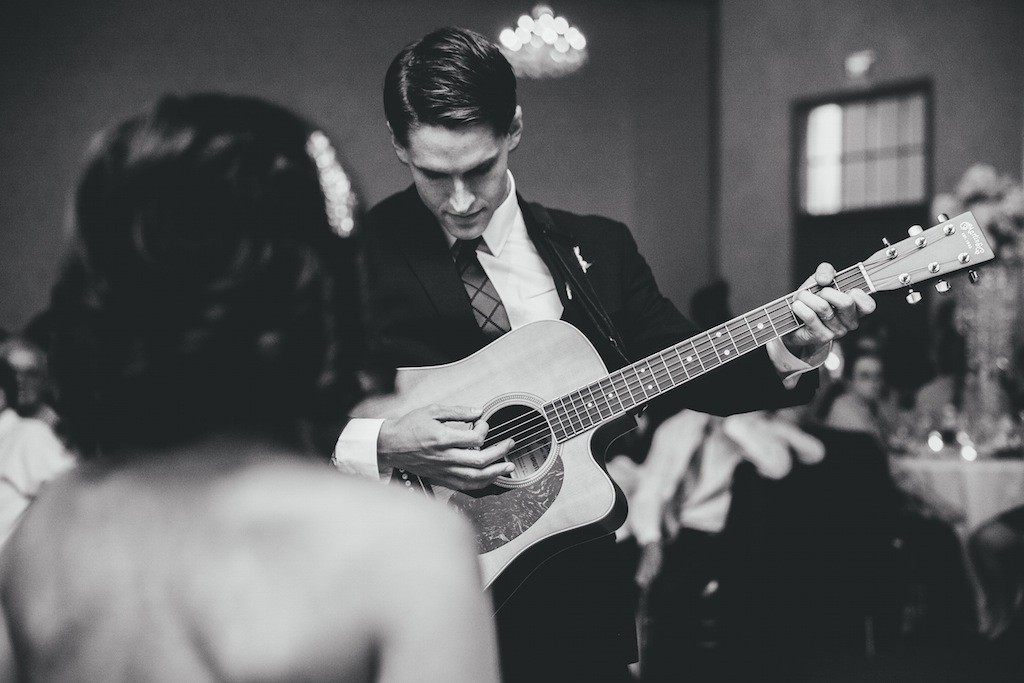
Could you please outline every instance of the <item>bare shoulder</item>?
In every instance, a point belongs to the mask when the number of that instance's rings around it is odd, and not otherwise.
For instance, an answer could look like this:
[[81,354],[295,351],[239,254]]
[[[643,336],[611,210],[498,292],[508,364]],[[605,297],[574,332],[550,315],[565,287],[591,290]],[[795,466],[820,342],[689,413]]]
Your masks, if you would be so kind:
[[[22,524],[4,558],[4,595],[17,603],[18,628],[32,636],[43,659],[67,645],[60,635],[68,621],[99,608],[105,617],[82,639],[80,652],[105,651],[109,643],[146,633],[148,657],[178,662],[197,662],[190,643],[203,642],[205,655],[227,679],[242,680],[262,676],[286,680],[300,670],[308,677],[371,680],[373,671],[389,668],[394,674],[376,680],[419,680],[417,671],[402,670],[403,661],[435,666],[439,676],[457,660],[465,673],[445,680],[489,681],[496,670],[491,615],[481,586],[468,523],[440,505],[376,483],[348,478],[325,464],[275,457],[237,467],[189,466],[134,469],[100,476],[75,471],[44,492]],[[123,599],[125,585],[161,586],[143,610],[137,601]],[[451,629],[436,627],[452,611],[461,617]],[[33,599],[41,595],[58,596],[57,601]]]
[[344,536],[348,542],[370,552],[374,545],[389,552],[414,553],[428,544],[444,543],[465,550],[472,546],[468,524],[459,516],[432,499],[380,483],[342,475],[326,465],[281,462],[254,469],[236,478],[224,492],[223,502],[218,504],[219,511],[229,515],[237,513],[259,518],[269,514],[293,518],[314,529]]
[[[302,491],[302,496],[274,495],[277,520],[297,514],[296,526],[277,540],[278,559],[299,551],[318,568],[306,579],[308,588],[321,584],[314,594],[329,599],[319,621],[337,635],[330,655],[337,656],[340,643],[364,642],[379,654],[380,680],[421,680],[482,681],[496,680],[497,658],[490,603],[483,591],[469,523],[434,500],[413,495],[409,491],[342,475],[333,470],[269,469],[255,473],[239,490],[245,496],[255,492],[266,504],[265,489]],[[251,510],[247,525],[263,515]],[[279,615],[288,608],[282,603],[274,612]],[[324,656],[311,650],[309,657]]]

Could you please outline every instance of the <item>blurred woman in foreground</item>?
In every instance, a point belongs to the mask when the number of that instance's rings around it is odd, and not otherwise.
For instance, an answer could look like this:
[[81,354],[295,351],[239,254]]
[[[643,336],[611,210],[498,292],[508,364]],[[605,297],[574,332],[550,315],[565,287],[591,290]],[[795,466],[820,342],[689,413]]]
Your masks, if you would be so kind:
[[[98,680],[495,680],[494,628],[480,586],[468,530],[459,519],[426,502],[339,476],[311,447],[319,419],[340,417],[360,396],[356,374],[362,343],[357,241],[351,187],[326,136],[284,109],[256,99],[214,94],[167,98],[100,137],[76,191],[74,247],[51,297],[49,358],[61,400],[60,411],[87,461],[43,491],[10,541],[0,565],[0,598],[10,639],[2,678]],[[430,589],[397,595],[392,587],[414,583]],[[435,616],[443,611],[451,617],[438,629]]]

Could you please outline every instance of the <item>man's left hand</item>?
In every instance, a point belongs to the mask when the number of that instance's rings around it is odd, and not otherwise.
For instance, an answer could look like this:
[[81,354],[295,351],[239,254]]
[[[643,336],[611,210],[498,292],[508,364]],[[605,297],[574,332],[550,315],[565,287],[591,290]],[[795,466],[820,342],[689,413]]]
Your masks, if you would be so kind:
[[[814,275],[806,280],[799,290],[792,306],[793,313],[805,324],[800,328],[781,337],[786,347],[797,357],[807,358],[815,355],[831,342],[841,338],[859,326],[859,319],[875,310],[876,305],[873,299],[860,289],[852,289],[847,292],[838,291],[833,284],[836,272],[831,264],[823,263],[818,266]],[[823,288],[813,294],[808,288],[816,284]]]

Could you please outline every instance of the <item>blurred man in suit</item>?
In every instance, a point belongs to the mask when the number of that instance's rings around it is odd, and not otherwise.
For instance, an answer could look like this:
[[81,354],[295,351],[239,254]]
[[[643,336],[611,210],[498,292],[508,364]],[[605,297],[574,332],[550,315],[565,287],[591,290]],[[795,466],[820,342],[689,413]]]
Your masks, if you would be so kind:
[[[539,320],[563,319],[583,332],[609,367],[617,368],[670,346],[698,331],[662,295],[628,228],[617,221],[545,208],[520,196],[508,164],[525,131],[512,68],[494,44],[472,31],[445,27],[407,46],[393,60],[384,79],[384,106],[395,152],[412,176],[411,187],[380,202],[367,215],[375,348],[387,365],[418,366],[461,360],[504,333]],[[630,576],[614,569],[614,539],[610,534],[561,553],[538,567],[497,615],[505,680],[627,680],[626,664],[636,656],[631,609],[623,594]],[[805,325],[768,349],[739,358],[718,372],[684,386],[653,408],[674,412],[685,405],[717,415],[805,401],[814,392],[814,375],[798,375],[823,360],[830,341],[847,333],[874,304],[865,293],[832,290],[833,268],[823,263],[812,279],[825,286],[817,295],[802,291],[792,310]],[[344,471],[376,477],[395,468],[458,490],[480,490],[514,468],[505,458],[513,444],[508,438],[482,449],[487,429],[480,406],[430,405],[392,420],[355,420],[342,435],[335,450],[335,463]],[[451,422],[476,422],[471,430],[455,428]]]

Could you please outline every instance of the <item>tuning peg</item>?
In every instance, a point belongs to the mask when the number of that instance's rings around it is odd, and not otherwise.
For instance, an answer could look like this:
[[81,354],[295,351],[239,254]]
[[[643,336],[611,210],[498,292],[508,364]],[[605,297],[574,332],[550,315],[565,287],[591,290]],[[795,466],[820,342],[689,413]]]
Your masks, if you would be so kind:
[[889,241],[888,239],[883,237],[882,240],[883,245],[886,247],[887,247],[891,246]]
[[912,289],[910,289],[906,297],[907,302],[912,305],[916,304],[921,301],[922,295],[918,292]]
[[948,215],[944,213],[940,213],[937,217],[937,221],[941,223],[941,222],[945,222],[949,220],[949,219]]
[[979,281],[980,277],[979,273],[975,270],[969,270],[968,275],[969,280],[971,284],[975,284]]
[[944,280],[939,280],[935,285],[936,291],[942,294],[948,293],[951,289],[951,286],[948,281]]
[[909,228],[908,233],[911,237],[915,236],[923,232],[923,228],[919,225],[914,225]]

